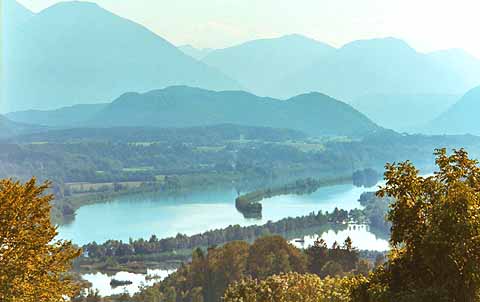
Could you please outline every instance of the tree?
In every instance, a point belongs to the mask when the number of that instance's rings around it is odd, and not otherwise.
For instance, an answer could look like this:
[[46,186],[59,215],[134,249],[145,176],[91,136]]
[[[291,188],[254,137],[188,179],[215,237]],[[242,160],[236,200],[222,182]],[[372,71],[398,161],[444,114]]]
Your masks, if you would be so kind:
[[469,159],[467,152],[463,149],[455,150],[452,155],[448,156],[445,149],[435,151],[439,171],[432,176],[424,178],[418,175],[419,171],[409,161],[398,164],[387,164],[385,173],[386,185],[377,193],[380,197],[389,196],[395,199],[388,216],[392,224],[390,241],[392,248],[388,261],[371,277],[369,282],[361,287],[359,291],[366,298],[360,301],[480,301],[480,171],[477,160]]
[[252,277],[262,279],[274,274],[277,274],[289,272],[305,272],[306,270],[307,260],[305,255],[299,250],[292,245],[288,243],[285,239],[280,236],[268,236],[257,239],[250,248],[247,260],[247,271]]
[[246,266],[246,261],[248,254],[249,247],[248,243],[240,241],[234,241],[224,245],[222,248],[210,249],[206,257],[208,263],[206,283],[202,286],[206,289],[205,297],[205,301],[219,301],[225,290],[230,283],[244,277]]
[[260,280],[248,278],[232,284],[225,293],[224,298],[224,302],[268,302],[272,301],[291,302],[321,302],[325,301],[338,302],[343,302],[350,301],[351,289],[365,281],[363,277],[328,278],[322,279],[318,275],[310,274],[289,273],[285,274],[271,276],[264,280]]
[[329,276],[333,277],[337,276],[341,276],[344,272],[342,265],[335,261],[331,260],[331,261],[326,262],[324,266],[323,266],[321,270],[320,275],[325,276]]
[[32,302],[40,302],[63,301],[67,297],[74,297],[78,287],[66,273],[70,268],[72,260],[80,255],[80,250],[76,249],[70,242],[55,239],[57,234],[56,229],[50,222],[50,203],[53,199],[52,195],[44,194],[49,187],[49,183],[37,185],[36,180],[33,178],[24,184],[11,180],[0,180],[0,301],[9,302],[13,301]]
[[357,264],[356,271],[357,274],[361,274],[367,277],[372,268],[372,264],[367,260],[363,259],[360,259]]
[[308,260],[308,271],[315,274],[320,275],[322,268],[329,259],[329,252],[326,244],[324,240],[319,237],[314,243],[314,244],[305,250]]

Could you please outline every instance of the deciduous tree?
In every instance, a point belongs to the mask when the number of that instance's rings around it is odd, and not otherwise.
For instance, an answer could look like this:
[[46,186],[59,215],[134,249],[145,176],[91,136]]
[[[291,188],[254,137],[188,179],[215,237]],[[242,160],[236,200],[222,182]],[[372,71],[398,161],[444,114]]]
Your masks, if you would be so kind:
[[35,178],[23,184],[13,180],[0,180],[0,302],[58,302],[74,296],[77,289],[75,284],[66,273],[69,269],[72,260],[80,255],[80,250],[76,249],[70,242],[56,239],[57,231],[50,221],[50,203],[53,197],[45,193],[50,183],[37,185]]

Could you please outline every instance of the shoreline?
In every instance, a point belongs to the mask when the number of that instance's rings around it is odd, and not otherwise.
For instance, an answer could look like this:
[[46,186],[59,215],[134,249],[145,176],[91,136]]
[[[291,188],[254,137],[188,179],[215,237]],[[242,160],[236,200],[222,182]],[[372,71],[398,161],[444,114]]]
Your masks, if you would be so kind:
[[[59,226],[67,225],[75,219],[77,210],[84,206],[101,203],[106,203],[120,197],[140,195],[143,194],[159,194],[159,196],[174,196],[179,194],[192,193],[199,189],[203,190],[217,188],[224,188],[227,186],[233,189],[237,183],[241,185],[248,182],[243,180],[248,177],[244,175],[234,174],[225,178],[224,175],[207,184],[203,183],[198,183],[178,188],[170,189],[166,189],[163,182],[145,182],[146,185],[115,192],[101,192],[78,194],[70,197],[57,200],[54,203],[52,209],[52,222]],[[345,176],[326,176],[317,178],[323,183],[317,189],[321,187],[345,184],[352,182],[352,176],[343,175]],[[57,207],[65,206],[65,204],[71,207],[73,213],[69,215],[59,215]],[[263,189],[257,189],[253,192],[262,190]],[[266,186],[260,186],[267,190]],[[243,196],[244,195],[240,195],[236,198]]]

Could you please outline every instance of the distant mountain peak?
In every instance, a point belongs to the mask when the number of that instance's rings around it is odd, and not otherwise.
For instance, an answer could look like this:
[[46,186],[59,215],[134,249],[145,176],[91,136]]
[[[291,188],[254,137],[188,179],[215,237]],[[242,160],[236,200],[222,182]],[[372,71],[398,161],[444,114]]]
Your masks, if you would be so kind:
[[[331,97],[328,95],[320,92],[314,91],[310,91],[312,92],[303,93],[298,95],[291,98],[289,99],[310,98],[326,98],[334,100],[332,97]],[[335,100],[335,101],[339,101],[337,100]]]
[[[22,24],[35,15],[34,13],[26,8],[15,0],[2,0],[0,4],[1,10],[2,15],[0,17],[2,23],[2,27],[16,27]],[[9,28],[2,28],[2,31],[7,30],[12,30]]]
[[[156,88],[182,84],[213,89],[239,89],[237,82],[205,64],[186,55],[168,41],[142,25],[117,15],[92,2],[78,1],[61,2],[43,10],[13,32],[5,51],[7,68],[16,69],[5,81],[4,97],[7,101],[4,110],[11,111],[30,109],[48,109],[62,107],[78,103],[94,103],[115,97],[126,91],[146,91]],[[37,50],[32,53],[31,49]]]
[[480,86],[476,86],[478,87],[475,87],[466,92],[466,93],[462,99],[469,99],[480,105]]
[[300,41],[307,41],[316,43],[321,44],[327,45],[331,47],[333,47],[326,43],[304,35],[296,33],[291,33],[293,34],[287,34],[279,37],[267,39],[270,40],[276,40],[274,39],[281,40]]
[[[289,34],[276,37],[264,38],[257,39],[244,42],[235,46],[229,47],[225,49],[228,49],[238,47],[253,45],[260,44],[264,44],[277,45],[285,43],[309,43],[313,44],[320,45],[333,49],[333,47],[325,43],[308,37],[297,33],[292,33],[294,34]],[[295,47],[295,44],[290,46]]]
[[100,9],[105,10],[95,2],[87,1],[80,1],[76,0],[74,1],[64,1],[58,2],[46,8],[45,10],[60,9],[66,9],[64,8],[71,9]]
[[[76,17],[75,19],[86,16],[109,16],[121,18],[121,17],[102,7],[96,3],[87,1],[63,1],[54,4],[51,6],[44,9],[37,14],[41,15],[45,15],[45,17],[64,16],[68,18],[72,19],[72,15]],[[76,19],[71,21],[77,21]]]
[[417,51],[411,47],[408,43],[403,40],[393,37],[385,37],[383,38],[378,38],[358,40],[346,44],[341,48],[346,50],[349,49],[354,50],[365,49],[369,49],[381,51],[398,50],[405,50],[413,52]]
[[336,50],[327,44],[296,34],[271,38],[261,39],[248,41],[241,44],[226,48],[213,51],[205,57],[202,61],[215,68],[221,71],[228,76],[237,80],[241,86],[254,93],[260,95],[274,97],[285,97],[273,91],[280,90],[277,83],[290,74],[303,69],[315,62],[331,54]]

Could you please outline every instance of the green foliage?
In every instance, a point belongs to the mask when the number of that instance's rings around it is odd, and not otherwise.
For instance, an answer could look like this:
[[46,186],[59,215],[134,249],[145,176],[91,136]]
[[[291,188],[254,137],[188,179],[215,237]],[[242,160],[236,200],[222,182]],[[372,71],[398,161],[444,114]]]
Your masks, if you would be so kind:
[[252,277],[262,279],[268,276],[285,272],[289,272],[293,271],[298,272],[305,272],[307,259],[299,250],[288,243],[281,236],[274,236],[270,237],[258,238],[250,248],[247,263],[247,271]]
[[351,239],[348,236],[341,248],[335,241],[331,249],[327,248],[326,243],[321,239],[317,239],[312,246],[305,250],[308,260],[308,265],[307,267],[309,272],[314,273],[322,277],[342,275],[345,272],[349,272],[354,270],[359,260],[359,258],[357,250],[353,248]]
[[378,173],[373,169],[369,168],[361,170],[359,170],[355,171],[352,176],[353,184],[357,186],[371,187],[375,185],[378,181],[380,177]]
[[393,198],[385,197],[382,198],[376,195],[375,192],[364,192],[360,197],[359,202],[364,208],[361,212],[367,220],[369,225],[387,236],[391,235],[390,234],[391,223],[387,219],[387,214],[390,208],[390,204],[393,202]]
[[[275,274],[294,273],[303,273],[310,272],[307,263],[311,263],[314,256],[320,262],[319,255],[313,255],[296,248],[279,236],[269,236],[258,239],[251,245],[245,242],[235,241],[216,248],[209,248],[207,253],[200,249],[196,249],[193,253],[191,262],[181,267],[174,273],[161,282],[150,288],[146,288],[134,297],[135,302],[146,297],[147,293],[154,291],[155,295],[164,297],[174,287],[176,291],[177,302],[190,302],[194,300],[209,302],[215,302],[220,301],[228,286],[246,278],[252,278],[263,280]],[[354,271],[358,257],[358,252],[351,248],[351,242],[347,240],[342,248],[336,245],[334,249],[326,249],[326,259],[321,260],[336,270],[328,270],[330,275],[345,275],[349,270]],[[333,282],[329,282],[329,287],[333,291]],[[352,261],[356,261],[347,266]]]
[[434,176],[424,178],[418,175],[418,171],[409,161],[398,164],[387,164],[385,174],[386,184],[378,193],[379,197],[388,196],[395,199],[388,217],[392,224],[391,244],[392,250],[386,264],[375,272],[367,284],[359,289],[366,298],[359,301],[479,301],[480,297],[480,222],[480,169],[476,160],[469,159],[467,152],[463,150],[455,150],[449,157],[444,148],[435,152],[439,169]]
[[352,289],[366,280],[362,277],[326,278],[322,279],[316,275],[310,274],[289,273],[272,276],[262,280],[248,278],[234,283],[227,289],[224,298],[224,302],[269,302],[273,301],[278,302],[321,302],[325,301],[336,302],[346,302],[351,301]]
[[[269,222],[263,225],[255,225],[242,227],[238,225],[228,226],[228,227],[190,236],[179,234],[174,237],[159,239],[153,234],[149,240],[142,239],[132,240],[128,243],[116,240],[109,240],[102,244],[90,243],[83,246],[83,250],[88,253],[88,257],[82,256],[76,260],[77,266],[96,267],[101,269],[120,270],[123,264],[151,261],[162,262],[174,260],[182,262],[188,260],[191,250],[199,247],[206,248],[210,246],[221,245],[231,241],[242,240],[250,242],[260,237],[274,234],[288,236],[302,231],[316,229],[331,225],[338,225],[348,219],[348,211],[335,209],[332,213],[312,213],[308,215],[294,218],[286,218],[276,222]],[[337,244],[336,250],[341,249]],[[350,271],[351,265],[346,268]]]

